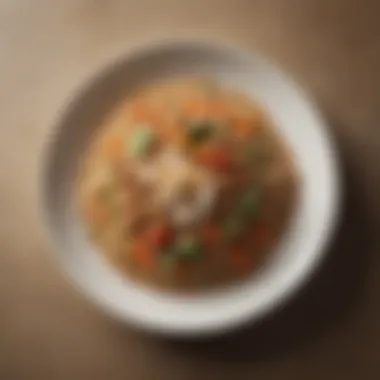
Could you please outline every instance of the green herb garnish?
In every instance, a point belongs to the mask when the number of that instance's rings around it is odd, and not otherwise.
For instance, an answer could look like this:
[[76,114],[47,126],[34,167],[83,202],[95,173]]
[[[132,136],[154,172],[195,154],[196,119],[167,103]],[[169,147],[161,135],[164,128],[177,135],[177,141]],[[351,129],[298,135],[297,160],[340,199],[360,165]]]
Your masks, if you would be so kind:
[[134,132],[128,141],[127,147],[129,155],[136,157],[141,157],[146,155],[151,147],[153,143],[155,138],[154,134],[149,127],[145,126],[141,126]]
[[251,138],[244,143],[243,146],[243,152],[242,152],[245,160],[249,161],[258,160],[261,162],[265,162],[267,160],[268,156],[268,152],[266,148],[266,147],[261,140],[256,137],[255,138]]
[[258,212],[261,201],[262,196],[261,189],[256,186],[246,190],[242,195],[238,202],[237,211],[242,216],[251,218],[256,216]]
[[190,143],[200,143],[204,142],[208,140],[213,136],[215,129],[215,124],[208,121],[191,121],[187,123],[187,138]]
[[177,243],[175,246],[175,253],[178,258],[182,259],[191,260],[200,258],[202,254],[203,250],[203,249],[202,245],[200,241],[196,239],[189,239]]
[[183,241],[177,242],[170,246],[162,250],[159,255],[161,267],[165,270],[170,270],[176,262],[180,260],[191,261],[199,259],[202,255],[203,251],[202,245],[200,241],[196,239],[189,239]]
[[243,226],[240,219],[233,217],[229,217],[224,223],[222,227],[222,232],[224,239],[228,241],[232,241],[238,238],[241,233],[243,229]]
[[173,251],[173,247],[169,247],[162,250],[159,254],[159,263],[162,268],[162,269],[167,271],[172,269],[174,265],[177,260],[177,254],[176,256],[174,249]]

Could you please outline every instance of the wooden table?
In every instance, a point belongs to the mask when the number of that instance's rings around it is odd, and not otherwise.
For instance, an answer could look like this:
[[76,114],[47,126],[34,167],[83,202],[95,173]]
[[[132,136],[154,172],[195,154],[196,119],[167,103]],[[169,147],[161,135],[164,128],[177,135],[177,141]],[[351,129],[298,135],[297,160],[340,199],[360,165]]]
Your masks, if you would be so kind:
[[[0,0],[0,195],[0,379],[81,380],[91,379],[172,380],[234,379],[287,380],[377,380],[380,376],[380,254],[378,239],[380,216],[380,3],[374,0],[201,0]],[[312,93],[325,113],[338,140],[347,192],[343,206],[342,223],[328,259],[315,281],[286,309],[250,330],[215,342],[191,343],[168,342],[139,333],[109,320],[82,298],[60,272],[43,231],[38,210],[37,189],[41,152],[57,110],[80,79],[109,56],[127,49],[135,42],[175,35],[201,35],[220,38],[259,50],[278,62]]]

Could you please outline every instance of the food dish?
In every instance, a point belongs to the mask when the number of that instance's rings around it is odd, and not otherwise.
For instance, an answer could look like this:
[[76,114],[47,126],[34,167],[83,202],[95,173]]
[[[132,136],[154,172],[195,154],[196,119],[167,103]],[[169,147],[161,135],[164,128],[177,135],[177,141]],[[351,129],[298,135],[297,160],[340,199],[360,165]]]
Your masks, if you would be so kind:
[[[250,321],[255,321],[282,305],[303,286],[321,262],[338,219],[339,203],[339,171],[334,143],[318,110],[308,97],[287,75],[258,55],[213,41],[185,40],[173,40],[139,47],[120,57],[111,59],[101,69],[97,68],[73,93],[55,123],[43,161],[41,188],[41,208],[58,262],[81,291],[105,312],[121,321],[152,332],[175,336],[201,336],[226,332]],[[206,77],[236,89],[259,101],[271,121],[271,126],[291,152],[298,179],[297,198],[286,231],[274,248],[261,268],[233,286],[188,295],[158,291],[122,275],[112,266],[104,264],[103,257],[87,238],[78,214],[74,191],[79,163],[88,144],[113,107],[133,89],[175,75],[189,75]]]
[[181,77],[147,85],[130,93],[111,113],[93,139],[80,167],[77,184],[77,201],[79,210],[90,237],[99,247],[108,260],[124,273],[149,284],[172,289],[202,289],[211,285],[220,285],[244,277],[260,266],[284,229],[295,199],[295,169],[289,153],[283,143],[273,131],[263,110],[252,100],[238,92],[204,78],[185,78]]

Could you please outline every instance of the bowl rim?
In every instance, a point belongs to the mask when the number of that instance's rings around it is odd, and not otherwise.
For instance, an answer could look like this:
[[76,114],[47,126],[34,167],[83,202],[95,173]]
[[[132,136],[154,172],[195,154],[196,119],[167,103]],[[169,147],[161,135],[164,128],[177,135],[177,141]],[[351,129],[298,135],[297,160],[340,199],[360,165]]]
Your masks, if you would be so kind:
[[[92,70],[77,85],[70,89],[70,95],[61,106],[52,121],[50,130],[43,147],[41,157],[38,199],[40,213],[47,243],[58,260],[61,269],[76,287],[78,291],[109,316],[123,323],[128,323],[139,329],[168,336],[209,336],[229,332],[245,325],[249,322],[254,323],[286,304],[311,280],[327,254],[327,248],[338,225],[341,200],[341,173],[339,169],[340,158],[336,147],[335,138],[327,127],[327,123],[313,99],[305,89],[299,85],[287,71],[283,71],[273,60],[268,60],[256,50],[250,49],[236,42],[232,43],[216,38],[201,38],[176,37],[169,39],[162,39],[143,41],[130,47],[127,51],[112,56]],[[49,166],[54,155],[59,129],[63,126],[62,122],[71,109],[92,86],[116,66],[136,57],[145,55],[155,50],[176,49],[190,49],[209,48],[228,55],[235,55],[239,56],[248,62],[258,61],[262,65],[269,67],[279,74],[284,81],[294,89],[307,106],[318,124],[324,144],[330,148],[329,166],[331,186],[330,202],[331,206],[319,246],[315,248],[313,257],[302,273],[298,275],[281,295],[256,311],[252,310],[249,314],[243,315],[217,326],[198,326],[194,328],[180,328],[158,323],[156,324],[130,318],[115,311],[89,290],[78,276],[71,271],[63,258],[62,250],[50,222],[49,208],[46,200],[48,191]]]

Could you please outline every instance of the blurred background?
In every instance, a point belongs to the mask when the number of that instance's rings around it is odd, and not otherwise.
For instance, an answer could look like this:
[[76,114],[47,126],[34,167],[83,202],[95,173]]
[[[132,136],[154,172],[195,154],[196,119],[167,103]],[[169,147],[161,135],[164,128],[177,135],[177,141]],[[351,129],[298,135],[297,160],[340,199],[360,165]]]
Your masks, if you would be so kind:
[[[380,72],[380,2],[372,0],[123,0],[0,0],[0,328],[0,380],[123,379],[191,380],[198,379],[331,380],[378,379],[380,374],[380,247],[377,236],[380,232]],[[314,97],[323,111],[338,144],[346,190],[340,227],[327,261],[309,287],[281,312],[245,331],[216,341],[181,343],[150,337],[110,321],[80,296],[61,274],[42,228],[38,208],[38,182],[42,150],[50,131],[51,122],[70,92],[82,78],[106,59],[127,50],[140,42],[174,36],[202,36],[220,39],[262,52],[292,74]]]

